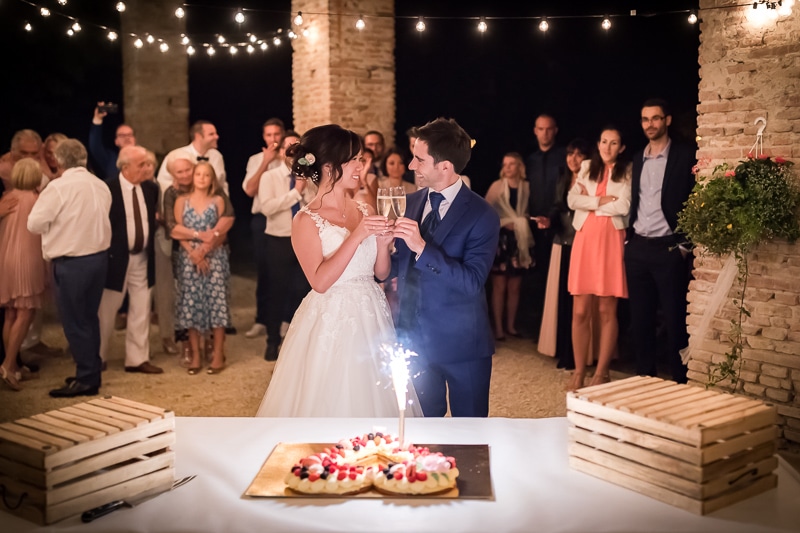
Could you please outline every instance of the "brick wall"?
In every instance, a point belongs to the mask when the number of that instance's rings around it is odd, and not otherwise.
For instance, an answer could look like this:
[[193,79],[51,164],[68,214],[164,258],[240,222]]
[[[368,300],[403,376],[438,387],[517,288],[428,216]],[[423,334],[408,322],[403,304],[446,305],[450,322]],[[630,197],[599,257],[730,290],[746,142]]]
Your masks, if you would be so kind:
[[[135,129],[138,143],[161,156],[173,148],[188,143],[189,100],[188,95],[188,56],[179,46],[180,36],[185,30],[185,20],[174,17],[175,3],[156,0],[129,0],[125,16],[120,17],[123,61],[124,120]],[[142,36],[147,30],[169,42],[171,48],[167,54],[159,50],[159,43],[146,44],[140,49],[131,46],[131,32]]]
[[[302,132],[314,126],[333,122],[362,134],[371,129],[383,132],[388,146],[394,145],[395,115],[395,65],[394,0],[292,0],[292,12],[303,12],[303,29],[307,30],[309,36],[293,40],[293,121],[296,129]],[[358,13],[363,14],[367,27],[360,32],[354,28]]]
[[[756,140],[756,118],[763,117],[768,121],[762,137],[764,153],[789,158],[800,165],[800,3],[795,3],[791,15],[756,24],[752,5],[737,7],[738,0],[700,0],[701,42],[699,53],[700,77],[698,104],[698,157],[704,175],[720,162],[734,163],[746,156]],[[743,365],[737,393],[771,402],[778,406],[784,444],[800,446],[800,244],[776,241],[759,246],[749,257],[749,279],[744,302],[752,314],[743,321],[744,342]],[[728,335],[735,310],[730,299],[738,295],[735,282],[729,300],[712,323],[712,328],[689,362],[689,379],[704,384],[710,363],[721,362],[730,346]],[[722,266],[721,260],[697,257],[695,261],[695,280],[690,284],[688,325],[690,333],[698,324]],[[721,383],[720,388],[730,390],[730,383]]]

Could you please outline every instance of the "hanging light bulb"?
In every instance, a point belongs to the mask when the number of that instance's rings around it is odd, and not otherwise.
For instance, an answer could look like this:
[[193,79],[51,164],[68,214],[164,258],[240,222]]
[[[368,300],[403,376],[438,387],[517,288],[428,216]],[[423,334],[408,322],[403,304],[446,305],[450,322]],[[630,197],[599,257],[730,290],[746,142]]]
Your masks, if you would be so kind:
[[187,47],[186,51],[189,56],[194,55],[196,51],[194,47],[190,45],[190,46]]
[[121,13],[125,11],[126,9],[126,5],[124,2],[120,1],[115,5],[116,10]]
[[45,7],[43,7],[40,9],[40,13],[42,17],[46,17],[50,16],[51,13],[49,9]]
[[66,33],[70,37],[72,37],[75,33],[72,28],[69,28]]
[[117,33],[113,31],[109,31],[107,35],[107,38],[112,42],[117,40],[118,39],[118,35]]
[[281,37],[276,36],[275,38],[274,36],[273,42],[275,46],[280,46],[282,42],[280,38]]
[[254,34],[250,34],[249,36],[249,40],[252,44],[253,43],[257,42],[257,38]]
[[169,49],[169,47],[167,43],[165,42],[161,42],[159,46],[159,48],[162,53],[166,53]]
[[303,28],[302,32],[301,32],[303,37],[307,37],[309,36],[309,32],[308,28]]
[[697,13],[693,10],[692,10],[689,15],[687,21],[691,24],[696,24],[698,20]]
[[241,24],[245,21],[245,17],[241,9],[235,13],[234,19],[236,23]]
[[229,49],[229,51],[231,55],[235,55],[238,51],[238,48],[235,46],[230,46]]
[[24,26],[24,30],[28,32],[31,32],[33,28],[31,24],[27,22],[26,22]]
[[80,32],[82,28],[81,27],[80,25],[76,20],[71,27],[71,28],[75,33]]
[[544,32],[548,31],[549,27],[548,19],[544,16],[538,25],[538,29],[543,32]]
[[181,44],[185,46],[189,44],[190,43],[190,39],[185,35],[183,35],[181,40]]
[[359,15],[359,16],[355,24],[356,29],[360,31],[364,29],[366,25],[362,15]]
[[133,44],[135,48],[139,49],[142,48],[144,43],[143,42],[140,38],[137,38],[134,42]]
[[488,27],[484,17],[481,17],[477,26],[478,31],[482,33],[484,33],[487,31]]
[[180,19],[184,18],[185,14],[185,10],[181,7],[178,7],[175,11],[174,13],[176,17]]
[[58,3],[63,6],[67,4],[67,0],[58,0]]
[[220,44],[224,44],[226,41],[225,37],[223,35],[219,35],[217,39],[218,43]]
[[260,48],[262,51],[266,51],[268,49],[268,45],[267,43],[262,41],[260,44]]
[[297,34],[294,31],[290,29],[287,34],[288,38],[293,40],[298,38]]
[[152,44],[155,42],[155,38],[151,35],[147,35],[146,40],[148,44]]
[[422,17],[419,17],[418,21],[415,26],[415,29],[419,32],[424,32],[426,28],[426,25]]
[[299,26],[303,24],[303,19],[302,12],[298,10],[298,14],[294,17],[293,21],[295,25]]
[[608,31],[611,27],[611,22],[607,14],[603,19],[601,26],[604,30]]
[[246,48],[246,51],[249,53],[247,54],[252,54],[255,50],[255,48],[250,44],[248,44]]
[[207,49],[207,53],[209,56],[213,56],[216,52],[216,51],[213,46],[209,46]]

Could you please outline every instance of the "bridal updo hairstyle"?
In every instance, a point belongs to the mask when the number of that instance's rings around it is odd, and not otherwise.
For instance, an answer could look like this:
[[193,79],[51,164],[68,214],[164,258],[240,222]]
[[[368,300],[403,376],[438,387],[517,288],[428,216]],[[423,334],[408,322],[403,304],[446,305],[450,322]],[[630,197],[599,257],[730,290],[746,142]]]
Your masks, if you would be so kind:
[[354,158],[363,148],[362,138],[356,133],[335,124],[328,124],[309,129],[301,138],[299,142],[287,148],[286,155],[291,161],[291,169],[296,177],[311,180],[314,184],[319,185],[325,164],[331,165],[331,186],[342,178],[342,165]]

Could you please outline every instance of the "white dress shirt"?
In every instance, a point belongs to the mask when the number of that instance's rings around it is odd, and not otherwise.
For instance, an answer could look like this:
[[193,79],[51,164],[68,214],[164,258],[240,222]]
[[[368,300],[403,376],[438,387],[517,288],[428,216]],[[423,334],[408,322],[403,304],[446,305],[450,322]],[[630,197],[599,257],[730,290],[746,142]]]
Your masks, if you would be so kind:
[[[440,204],[439,209],[440,220],[444,218],[446,214],[459,192],[462,186],[464,185],[461,179],[458,179],[451,185],[439,192],[445,197]],[[430,194],[434,190],[429,188],[428,193],[428,197],[425,204],[420,222],[424,221],[426,217],[431,211]]]
[[148,244],[149,234],[149,229],[148,210],[144,199],[144,195],[140,185],[134,185],[127,180],[121,173],[119,179],[121,187],[124,207],[126,215],[126,225],[128,237],[128,249],[133,251],[135,240],[135,221],[133,207],[133,197],[132,192],[135,187],[140,212],[143,232],[143,242],[142,253],[146,252]]
[[60,178],[49,183],[39,196],[28,218],[27,227],[30,232],[42,235],[43,257],[49,260],[63,256],[78,257],[92,254],[108,249],[111,241],[111,228],[109,214],[111,203],[111,193],[106,184],[83,167],[68,168]]
[[264,173],[260,181],[258,194],[260,203],[261,213],[267,217],[267,222],[265,234],[277,237],[291,237],[292,216],[291,207],[299,202],[302,207],[312,200],[316,193],[316,187],[309,180],[302,194],[294,188],[290,188],[291,171],[285,163],[281,162],[279,166]]
[[[264,153],[259,151],[259,153],[252,155],[248,160],[246,168],[246,174],[242,184],[243,190],[246,190],[247,184],[256,177],[256,172],[263,162]],[[252,202],[251,213],[256,214],[261,212],[259,191],[257,190]],[[277,158],[268,163],[267,171],[271,170],[280,166],[282,162]],[[266,170],[262,175],[266,174]]]
[[168,163],[175,159],[184,158],[193,163],[197,163],[197,157],[202,155],[208,157],[208,161],[214,169],[219,184],[227,195],[229,195],[229,187],[227,182],[223,156],[217,149],[210,149],[204,155],[199,153],[191,143],[189,145],[170,151],[164,159],[157,175],[157,180],[163,193],[173,184],[173,177],[167,169]]

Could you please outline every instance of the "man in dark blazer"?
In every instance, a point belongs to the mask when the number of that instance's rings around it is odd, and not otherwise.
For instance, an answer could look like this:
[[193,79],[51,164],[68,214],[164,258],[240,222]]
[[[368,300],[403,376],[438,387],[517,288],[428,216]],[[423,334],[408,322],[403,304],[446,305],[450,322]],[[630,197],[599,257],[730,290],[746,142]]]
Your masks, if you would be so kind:
[[656,376],[659,351],[656,341],[657,313],[660,304],[663,324],[667,337],[667,354],[669,369],[673,379],[679,383],[686,383],[686,367],[681,361],[679,351],[688,345],[686,319],[688,286],[692,259],[691,246],[686,237],[677,231],[678,215],[692,191],[695,181],[692,169],[696,162],[695,149],[669,139],[668,128],[672,120],[667,102],[658,98],[644,101],[641,111],[641,124],[649,144],[633,157],[631,206],[625,259],[630,311],[630,327],[637,374]]
[[118,177],[108,180],[112,201],[109,215],[112,231],[108,270],[103,294],[98,313],[101,337],[100,355],[105,365],[108,357],[110,339],[114,328],[115,317],[127,291],[129,304],[125,346],[125,371],[152,374],[163,373],[162,369],[150,363],[149,339],[151,288],[155,281],[154,237],[157,226],[155,215],[158,203],[159,187],[152,177],[153,167],[149,164],[147,150],[140,146],[128,146],[121,149],[117,164],[120,171]]
[[411,375],[425,416],[446,416],[449,398],[451,416],[488,417],[489,391],[494,345],[484,288],[496,253],[500,226],[498,216],[485,200],[465,186],[458,175],[470,160],[471,138],[453,119],[439,118],[419,128],[410,166],[423,188],[407,197],[406,217],[397,218],[394,228],[396,252],[392,258],[392,276],[398,276],[399,313],[395,318],[399,341],[419,355],[411,358]]

